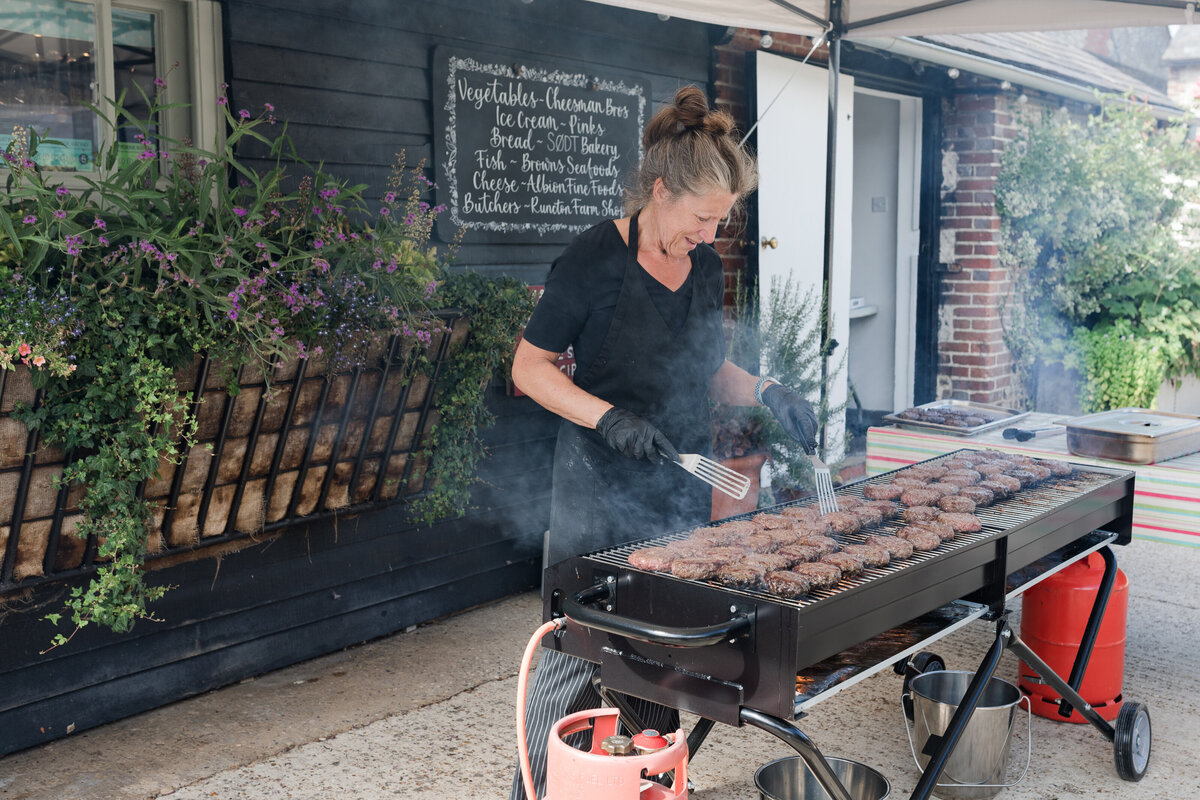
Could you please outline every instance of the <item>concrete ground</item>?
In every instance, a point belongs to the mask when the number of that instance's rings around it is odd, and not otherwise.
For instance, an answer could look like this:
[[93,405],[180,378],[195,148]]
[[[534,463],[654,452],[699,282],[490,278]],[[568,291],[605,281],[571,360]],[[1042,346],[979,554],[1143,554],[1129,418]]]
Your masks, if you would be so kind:
[[[361,800],[380,798],[506,798],[515,756],[513,713],[517,668],[525,643],[540,622],[540,603],[533,593],[512,598],[0,759],[0,798],[7,800],[123,800],[127,798]],[[1149,704],[1153,723],[1153,750],[1148,774],[1139,784],[1120,781],[1113,766],[1112,746],[1092,727],[1032,718],[1032,766],[1024,783],[999,795],[1008,800],[1032,800],[1200,798],[1200,591],[1200,550],[1140,541],[1115,552],[1131,583],[1125,679],[1125,696]],[[901,680],[888,670],[822,702],[799,725],[827,755],[858,759],[881,771],[892,782],[892,798],[908,797],[918,777],[908,749],[899,703]],[[758,765],[789,754],[787,746],[760,730],[718,725],[691,765],[696,800],[755,800],[754,772]],[[950,668],[973,669],[991,642],[992,625],[979,621],[937,643]],[[1020,723],[1013,744],[1011,780],[1024,762],[1026,734]],[[1006,653],[998,676],[1016,682],[1017,659]]]

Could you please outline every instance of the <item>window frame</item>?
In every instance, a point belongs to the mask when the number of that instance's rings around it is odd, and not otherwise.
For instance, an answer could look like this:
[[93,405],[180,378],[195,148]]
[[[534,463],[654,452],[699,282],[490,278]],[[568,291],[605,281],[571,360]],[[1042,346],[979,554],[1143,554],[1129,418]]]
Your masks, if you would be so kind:
[[[92,103],[111,119],[112,107],[106,98],[115,99],[114,37],[112,14],[114,9],[150,13],[154,17],[155,75],[167,79],[168,102],[184,103],[186,107],[167,110],[158,124],[163,137],[176,140],[189,139],[198,147],[209,149],[220,146],[225,127],[216,101],[223,81],[220,0],[70,0],[92,6],[95,25],[95,80],[92,86]],[[96,175],[94,170],[56,173],[69,188],[83,188],[83,179]],[[113,132],[101,123],[96,130],[96,149],[112,146]]]

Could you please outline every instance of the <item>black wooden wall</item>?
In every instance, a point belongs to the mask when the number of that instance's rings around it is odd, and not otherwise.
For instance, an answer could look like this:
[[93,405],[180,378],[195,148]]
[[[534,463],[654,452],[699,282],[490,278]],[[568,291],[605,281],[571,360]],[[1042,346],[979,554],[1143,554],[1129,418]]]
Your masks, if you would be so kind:
[[[206,557],[155,571],[152,580],[176,586],[158,606],[161,623],[141,623],[122,637],[90,628],[67,646],[40,656],[53,631],[40,617],[55,608],[68,587],[53,584],[3,599],[0,609],[0,755],[113,720],[537,585],[543,532],[548,524],[550,461],[557,422],[528,399],[508,397],[499,381],[487,389],[498,423],[485,434],[492,454],[481,466],[471,508],[464,517],[423,528],[410,523],[402,506],[286,531],[277,539],[216,558]],[[409,164],[432,163],[431,66],[435,46],[455,43],[525,51],[532,60],[634,74],[647,81],[655,107],[686,83],[709,84],[711,36],[720,34],[709,26],[630,12],[576,0],[227,0],[223,3],[225,71],[232,108],[257,111],[271,102],[303,157],[380,195],[397,152],[405,150]],[[456,268],[511,275],[541,284],[562,242],[464,245]]]

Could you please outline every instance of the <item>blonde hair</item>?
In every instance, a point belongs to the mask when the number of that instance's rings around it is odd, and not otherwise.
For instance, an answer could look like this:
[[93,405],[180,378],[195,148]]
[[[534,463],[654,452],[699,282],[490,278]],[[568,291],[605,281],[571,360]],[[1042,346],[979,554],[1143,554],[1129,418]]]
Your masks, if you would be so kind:
[[744,197],[756,188],[758,175],[754,157],[738,142],[733,118],[728,112],[710,109],[704,93],[696,86],[685,86],[676,93],[673,103],[657,112],[646,126],[643,136],[644,159],[626,191],[625,207],[628,214],[645,206],[652,199],[655,182],[661,178],[666,189],[673,195],[685,194],[702,195],[716,190],[736,194],[738,208]]

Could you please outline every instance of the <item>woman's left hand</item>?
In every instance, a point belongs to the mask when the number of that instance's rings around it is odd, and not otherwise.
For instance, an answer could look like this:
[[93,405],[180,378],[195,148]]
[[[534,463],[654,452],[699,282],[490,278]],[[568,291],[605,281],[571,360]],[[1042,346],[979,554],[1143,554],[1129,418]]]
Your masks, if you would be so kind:
[[814,453],[817,447],[816,435],[818,428],[817,417],[810,403],[794,391],[780,384],[772,384],[762,391],[762,403],[770,409],[787,434],[799,442],[809,454]]

